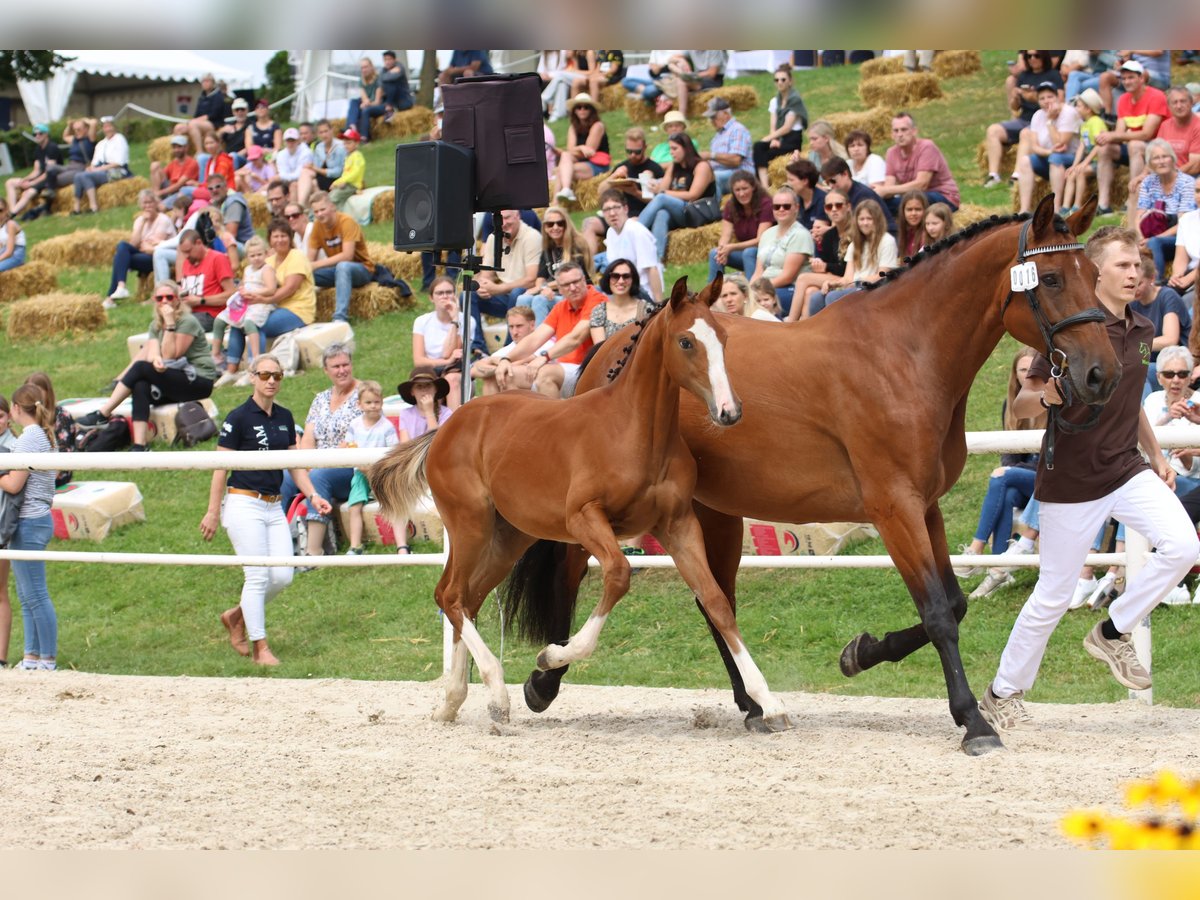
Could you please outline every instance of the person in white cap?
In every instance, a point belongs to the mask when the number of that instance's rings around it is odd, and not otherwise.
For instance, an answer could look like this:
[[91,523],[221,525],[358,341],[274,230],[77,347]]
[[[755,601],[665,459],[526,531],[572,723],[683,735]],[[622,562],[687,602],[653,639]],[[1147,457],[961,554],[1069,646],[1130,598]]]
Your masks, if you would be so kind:
[[80,215],[83,195],[88,197],[89,212],[94,213],[98,211],[97,189],[100,185],[127,177],[131,174],[129,167],[129,148],[127,140],[117,130],[112,116],[102,116],[100,120],[104,138],[96,145],[91,164],[85,171],[77,174],[74,179],[74,190],[75,194],[72,215]]
[[284,149],[276,155],[275,163],[279,179],[285,184],[290,198],[296,200],[299,180],[304,167],[313,163],[313,155],[311,149],[301,141],[299,131],[292,126],[284,131]]
[[197,160],[189,152],[189,140],[186,135],[176,134],[170,138],[171,160],[165,165],[155,161],[151,162],[150,171],[150,185],[157,199],[165,206],[169,207],[175,197],[182,193],[190,197],[195,187],[199,182],[200,172]]
[[1103,132],[1095,140],[1101,148],[1097,158],[1098,170],[1099,215],[1112,213],[1111,188],[1116,164],[1128,164],[1130,169],[1130,191],[1135,192],[1140,185],[1140,176],[1145,164],[1145,145],[1156,136],[1160,125],[1169,115],[1166,97],[1162,91],[1149,85],[1145,68],[1142,63],[1131,59],[1123,63],[1119,69],[1122,87],[1126,91],[1117,100],[1117,124],[1115,130]]
[[48,168],[52,165],[62,165],[61,151],[57,143],[51,140],[49,126],[45,124],[36,124],[32,127],[36,147],[34,164],[29,176],[10,178],[6,183],[7,202],[10,214],[15,217],[23,211],[46,185]]
[[225,152],[232,156],[235,168],[239,168],[246,164],[245,150],[246,146],[245,131],[250,124],[249,113],[249,103],[243,98],[238,97],[233,101],[231,107],[233,118],[216,130],[224,145]]

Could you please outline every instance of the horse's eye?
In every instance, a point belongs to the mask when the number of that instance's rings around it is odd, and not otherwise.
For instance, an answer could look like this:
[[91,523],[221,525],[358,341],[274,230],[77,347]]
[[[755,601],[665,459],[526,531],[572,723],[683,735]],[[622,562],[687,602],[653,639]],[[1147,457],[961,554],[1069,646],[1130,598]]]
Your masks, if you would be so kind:
[[693,350],[693,343],[687,337],[683,337],[679,339],[679,345],[683,350],[688,351]]
[[1060,280],[1057,275],[1048,273],[1044,275],[1040,278],[1040,282],[1047,287],[1054,288],[1060,286]]

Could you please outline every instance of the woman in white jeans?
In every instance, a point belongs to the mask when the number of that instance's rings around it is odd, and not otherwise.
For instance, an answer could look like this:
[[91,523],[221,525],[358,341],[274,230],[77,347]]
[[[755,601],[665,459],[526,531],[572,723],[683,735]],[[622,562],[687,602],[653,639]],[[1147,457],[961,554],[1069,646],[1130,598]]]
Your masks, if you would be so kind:
[[[219,523],[225,527],[237,556],[292,556],[293,550],[290,532],[280,502],[283,469],[240,471],[214,470],[208,509],[199,526],[205,540],[212,540]],[[257,357],[251,367],[253,394],[245,403],[228,413],[218,439],[218,451],[295,449],[298,441],[292,412],[274,402],[284,374],[279,359],[267,353]],[[292,582],[293,568],[246,566],[240,604],[222,613],[220,619],[235,650],[243,656],[252,655],[255,664],[272,666],[280,664],[266,643],[265,604]],[[294,482],[322,515],[330,514],[330,502],[316,494],[306,469],[289,469]]]

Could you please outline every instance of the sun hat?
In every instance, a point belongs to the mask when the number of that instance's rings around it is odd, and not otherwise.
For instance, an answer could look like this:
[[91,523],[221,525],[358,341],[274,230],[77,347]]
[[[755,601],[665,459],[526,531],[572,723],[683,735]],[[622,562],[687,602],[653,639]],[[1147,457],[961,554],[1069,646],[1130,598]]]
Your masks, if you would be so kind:
[[264,149],[256,143],[246,150],[246,158],[249,160],[256,160],[262,158],[264,155]]
[[664,116],[663,121],[664,126],[669,124],[676,123],[682,124],[686,129],[688,125],[687,117],[678,110],[673,110],[668,111]]
[[575,107],[582,105],[591,106],[593,110],[597,109],[595,102],[587,92],[582,92],[569,100],[567,104],[568,112],[573,111]]
[[397,392],[405,402],[411,405],[416,405],[412,390],[415,384],[433,384],[435,388],[435,402],[443,400],[448,396],[450,388],[447,380],[438,376],[434,368],[430,366],[417,366],[412,369],[409,380],[398,385]]
[[1093,88],[1087,88],[1076,97],[1090,108],[1094,113],[1101,114],[1103,110],[1103,100],[1097,91]]
[[284,140],[300,140],[300,135],[298,129],[294,127],[289,127],[284,132],[283,136]]

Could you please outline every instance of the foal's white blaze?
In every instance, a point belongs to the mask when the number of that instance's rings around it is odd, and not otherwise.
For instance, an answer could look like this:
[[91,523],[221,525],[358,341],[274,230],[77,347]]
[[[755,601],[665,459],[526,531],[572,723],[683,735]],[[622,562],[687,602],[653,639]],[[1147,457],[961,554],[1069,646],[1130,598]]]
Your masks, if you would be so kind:
[[708,360],[708,376],[717,412],[735,412],[736,405],[726,369],[723,348],[714,329],[706,321],[696,320],[690,329],[692,334],[706,349]]

